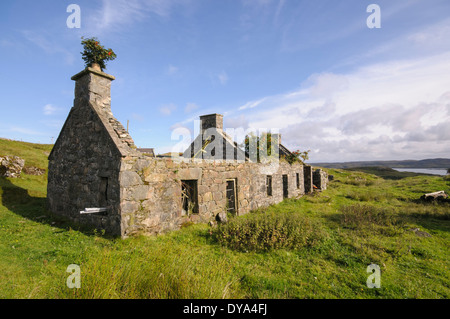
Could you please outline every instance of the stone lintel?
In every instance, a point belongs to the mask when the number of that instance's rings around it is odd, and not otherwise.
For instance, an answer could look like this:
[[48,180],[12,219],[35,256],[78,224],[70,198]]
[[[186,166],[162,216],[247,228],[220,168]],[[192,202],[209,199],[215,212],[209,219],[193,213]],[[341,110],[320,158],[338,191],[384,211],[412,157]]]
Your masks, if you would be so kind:
[[83,76],[89,73],[93,73],[99,76],[101,76],[108,79],[112,81],[115,80],[115,77],[111,75],[95,69],[90,67],[86,67],[85,69],[75,75],[71,77],[71,81],[72,80],[76,81],[77,80]]

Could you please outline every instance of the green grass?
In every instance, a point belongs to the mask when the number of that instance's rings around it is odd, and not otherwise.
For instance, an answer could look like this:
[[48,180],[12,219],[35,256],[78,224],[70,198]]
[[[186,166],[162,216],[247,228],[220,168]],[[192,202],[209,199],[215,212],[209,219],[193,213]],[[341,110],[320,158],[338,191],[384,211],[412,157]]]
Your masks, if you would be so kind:
[[[442,190],[450,193],[450,181],[439,177],[418,175],[399,179],[384,179],[372,174],[330,169],[329,173],[334,175],[334,180],[324,192],[287,200],[279,204],[231,220],[228,228],[212,228],[204,224],[191,225],[165,235],[154,237],[137,237],[124,240],[111,238],[94,229],[78,227],[52,215],[46,209],[46,176],[32,176],[24,174],[18,179],[0,178],[0,298],[446,298],[450,297],[450,268],[448,244],[450,240],[449,204],[422,203],[416,200],[424,193]],[[232,225],[238,225],[244,229],[255,229],[256,225],[271,226],[272,236],[248,232],[248,238],[277,238],[272,231],[276,230],[290,238],[320,237],[314,244],[279,245],[271,244],[260,249],[243,240],[237,245],[229,245],[220,238],[222,233],[232,234]],[[0,153],[23,156],[30,165],[47,168],[46,155],[50,147],[0,140],[7,148],[0,148]],[[381,289],[369,289],[366,285],[367,276],[366,269],[371,262],[381,266]],[[78,264],[81,270],[81,289],[70,289],[66,286],[67,268],[71,264]],[[427,232],[432,237],[420,237],[411,231],[412,227]]]

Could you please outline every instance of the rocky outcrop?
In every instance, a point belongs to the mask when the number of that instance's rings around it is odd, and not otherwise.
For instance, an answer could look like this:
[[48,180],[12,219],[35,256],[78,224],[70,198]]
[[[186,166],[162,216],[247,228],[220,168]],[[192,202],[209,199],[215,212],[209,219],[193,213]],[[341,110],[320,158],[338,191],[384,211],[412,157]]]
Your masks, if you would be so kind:
[[20,175],[24,166],[25,162],[25,160],[17,156],[0,156],[0,176],[4,177],[8,177],[15,178],[20,177]]
[[34,175],[38,176],[46,174],[45,173],[45,169],[38,168],[33,166],[26,166],[23,168],[23,172],[26,174],[30,175]]
[[422,237],[432,237],[429,233],[422,231],[421,232],[419,228],[411,228],[413,229],[408,229],[408,231],[410,231],[414,232],[417,236]]
[[226,212],[221,212],[216,215],[216,221],[219,223],[223,224],[227,223],[227,216]]
[[445,200],[449,197],[448,196],[444,191],[437,191],[439,192],[428,193],[421,196],[421,200],[426,201],[441,200]]

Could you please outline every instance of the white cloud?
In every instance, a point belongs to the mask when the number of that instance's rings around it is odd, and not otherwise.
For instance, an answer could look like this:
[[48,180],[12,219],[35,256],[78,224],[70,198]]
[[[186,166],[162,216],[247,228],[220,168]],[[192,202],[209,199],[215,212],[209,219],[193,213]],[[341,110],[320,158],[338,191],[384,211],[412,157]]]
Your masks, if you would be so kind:
[[217,75],[217,77],[219,81],[222,85],[225,85],[228,81],[229,80],[228,76],[226,72],[222,71],[221,73]]
[[100,9],[87,17],[87,33],[91,33],[93,32],[98,35],[99,33],[109,31],[121,31],[125,27],[144,20],[153,14],[163,18],[168,18],[173,10],[174,7],[182,5],[184,10],[186,11],[192,8],[190,0],[116,0],[112,1],[108,0],[101,0],[102,4]]
[[329,73],[323,73],[319,74],[314,74],[309,77],[302,85],[309,88],[309,94],[311,97],[322,98],[330,98],[337,92],[342,91],[348,88],[349,82],[346,76],[344,75]]
[[136,121],[141,122],[143,122],[145,119],[143,115],[136,113],[132,112],[134,113],[131,113],[131,118]]
[[273,2],[273,0],[242,0],[243,5],[246,6],[266,6]]
[[167,69],[167,74],[169,75],[173,75],[177,73],[179,69],[176,67],[172,65],[169,65]]
[[256,101],[251,101],[240,107],[239,111],[250,120],[249,126],[256,129],[263,128],[278,128],[283,136],[283,143],[293,148],[320,150],[311,154],[310,159],[316,161],[333,161],[382,158],[386,159],[403,158],[415,158],[435,156],[450,157],[450,149],[443,146],[448,142],[450,134],[448,127],[450,122],[450,92],[448,86],[450,82],[450,52],[429,57],[382,62],[365,66],[345,74],[324,73],[311,75],[296,91],[262,98]]
[[249,123],[247,117],[246,119],[245,115],[242,114],[234,117],[228,117],[224,118],[225,123],[224,124],[224,129],[231,128],[235,129],[240,128],[244,129],[245,130],[249,127]]
[[[414,58],[418,56],[433,55],[450,51],[450,42],[445,39],[450,38],[450,18],[448,18],[430,25],[420,28],[420,31],[412,32],[408,34],[403,34],[388,41],[372,47],[371,49],[366,52],[357,54],[349,57],[338,64],[334,67],[339,67],[351,65],[360,65],[366,63],[366,61],[375,58],[379,58],[386,59],[386,55],[393,56],[393,55],[401,57],[405,59],[410,58]],[[386,9],[383,15],[383,20],[385,20],[386,14]]]
[[159,108],[160,113],[166,116],[168,116],[172,114],[172,112],[176,110],[176,105],[172,104],[165,104]]
[[184,108],[185,113],[189,113],[193,112],[193,111],[198,109],[200,107],[197,104],[193,103],[187,103],[185,109]]
[[70,65],[74,63],[75,59],[74,54],[64,47],[60,45],[57,41],[51,40],[52,36],[44,32],[40,32],[28,30],[23,30],[22,33],[25,38],[29,41],[36,45],[41,49],[48,54],[62,54],[64,58],[65,63]]
[[408,41],[417,46],[415,47],[436,49],[449,48],[450,44],[449,45],[448,39],[450,36],[450,19],[446,19],[436,23],[408,36],[406,39]]
[[61,108],[53,106],[52,104],[48,104],[43,107],[43,111],[44,115],[52,115],[60,111],[61,109]]
[[105,29],[123,26],[143,19],[148,12],[151,12],[161,16],[167,16],[170,5],[170,1],[151,1],[129,0],[119,0],[113,1],[103,0],[101,9],[96,14],[97,18],[96,20],[97,24],[96,27],[100,29]]
[[21,46],[20,42],[16,40],[6,39],[8,38],[4,38],[0,40],[0,46],[5,48],[9,50],[16,47]]
[[256,107],[257,106],[266,100],[266,98],[264,98],[254,101],[252,101],[248,102],[240,107],[239,106],[239,110],[243,110]]

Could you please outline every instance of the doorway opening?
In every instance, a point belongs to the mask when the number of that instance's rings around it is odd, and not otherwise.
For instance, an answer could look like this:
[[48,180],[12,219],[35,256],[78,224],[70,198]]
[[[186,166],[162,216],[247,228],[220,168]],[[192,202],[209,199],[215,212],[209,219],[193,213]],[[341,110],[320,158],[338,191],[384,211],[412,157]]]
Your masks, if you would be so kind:
[[237,200],[236,183],[236,179],[229,179],[227,180],[226,181],[226,190],[227,208],[227,212],[233,214],[233,215],[237,215]]
[[288,198],[288,177],[287,175],[283,175],[282,177],[283,181],[283,198]]

